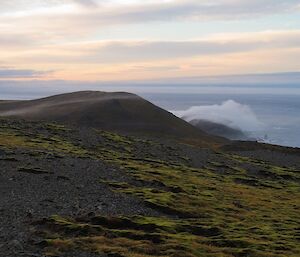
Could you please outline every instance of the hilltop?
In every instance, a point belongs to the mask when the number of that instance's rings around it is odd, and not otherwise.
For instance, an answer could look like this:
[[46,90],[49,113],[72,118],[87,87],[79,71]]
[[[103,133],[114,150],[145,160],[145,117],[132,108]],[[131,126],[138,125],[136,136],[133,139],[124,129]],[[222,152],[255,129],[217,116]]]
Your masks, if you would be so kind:
[[134,94],[123,92],[110,93],[95,91],[82,91],[78,92],[53,96],[41,99],[26,101],[14,101],[0,102],[0,116],[20,118],[33,121],[38,120],[62,122],[62,123],[84,127],[90,127],[124,133],[170,137],[193,142],[204,145],[226,143],[228,141],[223,138],[209,135],[170,113],[156,106],[142,98]]

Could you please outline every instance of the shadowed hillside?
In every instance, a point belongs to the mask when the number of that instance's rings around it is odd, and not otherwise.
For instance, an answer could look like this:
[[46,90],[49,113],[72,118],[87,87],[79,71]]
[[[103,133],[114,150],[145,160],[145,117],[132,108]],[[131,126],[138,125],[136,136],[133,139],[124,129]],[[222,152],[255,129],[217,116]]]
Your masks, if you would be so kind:
[[201,130],[207,133],[212,135],[224,137],[233,140],[249,140],[249,139],[241,130],[232,128],[223,124],[217,123],[211,121],[205,120],[191,120],[190,123]]
[[174,137],[201,144],[213,145],[227,142],[225,139],[209,135],[194,127],[188,123],[178,118],[172,114],[158,107],[138,96],[133,94],[121,92],[111,93],[88,91],[83,92],[69,93],[31,101],[8,101],[0,102],[0,116],[15,117],[30,120],[44,120],[60,122],[68,124],[97,128],[113,131],[117,131],[125,133]]

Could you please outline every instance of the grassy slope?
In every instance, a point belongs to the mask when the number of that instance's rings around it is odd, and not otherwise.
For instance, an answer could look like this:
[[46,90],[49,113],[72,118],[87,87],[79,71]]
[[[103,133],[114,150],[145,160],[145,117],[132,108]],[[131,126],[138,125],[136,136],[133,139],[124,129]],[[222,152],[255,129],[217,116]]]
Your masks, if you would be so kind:
[[86,144],[73,142],[68,128],[55,124],[42,124],[48,130],[47,134],[32,134],[15,124],[2,122],[0,130],[0,148],[17,149],[32,149],[72,155],[82,158],[96,158],[122,169],[129,179],[123,181],[118,178],[112,181],[101,181],[113,190],[141,198],[150,207],[160,211],[161,215],[157,217],[143,217],[139,216],[129,217],[64,217],[56,216],[48,217],[33,224],[36,233],[44,239],[41,245],[47,255],[58,256],[62,252],[77,249],[92,252],[113,254],[110,256],[267,256],[299,256],[299,215],[299,186],[300,176],[299,171],[291,167],[279,167],[266,162],[221,152],[215,152],[203,168],[198,168],[193,166],[189,156],[179,156],[172,161],[161,160],[159,155],[141,158],[138,145],[142,143],[151,147],[158,142],[129,137],[125,137],[113,133],[100,131],[91,131],[106,140],[107,144],[90,147]]

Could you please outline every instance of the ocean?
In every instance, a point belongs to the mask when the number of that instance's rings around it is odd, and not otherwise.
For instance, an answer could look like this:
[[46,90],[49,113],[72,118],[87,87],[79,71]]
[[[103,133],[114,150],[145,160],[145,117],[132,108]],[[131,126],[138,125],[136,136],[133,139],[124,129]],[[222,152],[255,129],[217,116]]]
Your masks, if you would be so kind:
[[[219,94],[215,93],[211,94],[192,93],[194,94],[184,93],[171,93],[147,93],[141,94],[146,99],[163,108],[173,112],[184,111],[192,107],[202,107],[206,108],[199,108],[200,117],[210,120],[209,116],[217,114],[221,121],[226,121],[230,123],[230,114],[234,122],[235,126],[247,131],[250,136],[259,140],[274,144],[295,147],[300,147],[300,94],[293,95],[251,94]],[[233,103],[231,107],[225,108],[229,102]],[[197,109],[195,108],[194,114]],[[215,119],[213,121],[219,121]]]

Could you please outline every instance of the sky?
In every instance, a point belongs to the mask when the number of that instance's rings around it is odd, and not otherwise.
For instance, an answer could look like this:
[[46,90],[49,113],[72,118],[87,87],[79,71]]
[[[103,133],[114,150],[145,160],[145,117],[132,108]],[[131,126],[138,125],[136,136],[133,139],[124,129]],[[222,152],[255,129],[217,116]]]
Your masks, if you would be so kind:
[[264,74],[274,75],[272,81],[285,80],[291,76],[299,83],[300,74],[300,0],[129,0],[0,0],[0,83],[0,89],[4,82],[45,81],[107,82],[132,81],[154,81],[159,82],[194,81],[219,77],[232,81],[232,75],[242,75],[237,77],[245,81],[259,78],[264,81]]

